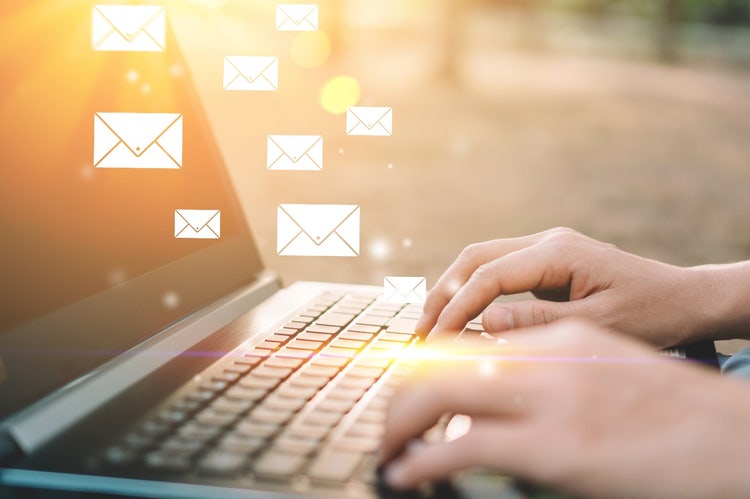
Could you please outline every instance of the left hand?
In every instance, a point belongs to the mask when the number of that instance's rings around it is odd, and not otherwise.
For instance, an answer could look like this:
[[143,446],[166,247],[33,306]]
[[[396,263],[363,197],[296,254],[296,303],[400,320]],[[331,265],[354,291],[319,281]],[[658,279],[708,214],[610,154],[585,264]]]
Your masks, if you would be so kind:
[[[713,497],[750,497],[750,476],[745,468],[750,459],[750,433],[745,431],[750,420],[750,386],[695,366],[656,356],[638,342],[584,323],[568,321],[504,336],[508,343],[463,359],[459,354],[426,366],[423,373],[396,393],[390,405],[381,457],[386,466],[386,481],[395,488],[408,489],[430,481],[448,478],[452,473],[472,467],[491,468],[499,472],[584,497],[698,498]],[[464,414],[472,417],[472,426],[466,435],[451,442],[407,446],[412,439],[417,439],[445,414]]]

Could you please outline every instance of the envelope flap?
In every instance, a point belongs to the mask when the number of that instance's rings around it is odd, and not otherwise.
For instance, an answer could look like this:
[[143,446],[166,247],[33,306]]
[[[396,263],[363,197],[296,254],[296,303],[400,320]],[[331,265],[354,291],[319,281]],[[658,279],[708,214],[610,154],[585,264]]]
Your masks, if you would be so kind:
[[314,13],[317,8],[317,6],[313,4],[285,4],[281,5],[278,5],[278,9],[291,21],[296,25],[298,25],[305,21],[310,14]]
[[280,207],[300,228],[304,232],[317,244],[321,244],[343,223],[359,208],[357,205],[280,205]]
[[378,125],[379,121],[392,111],[390,107],[353,107],[348,110],[356,118],[369,129],[370,129]]
[[252,82],[258,78],[278,60],[274,57],[254,56],[227,56],[226,61],[232,66],[245,78]]
[[219,212],[219,210],[200,210],[180,209],[176,210],[176,214],[184,220],[186,224],[190,225],[195,231],[199,231],[207,225]]
[[149,24],[159,17],[163,12],[163,7],[154,5],[96,5],[95,8],[110,25],[126,39],[131,40],[141,32],[148,28]]
[[385,278],[386,283],[387,282],[403,296],[407,296],[419,288],[424,281],[424,277],[398,277],[390,276]]
[[322,136],[290,135],[270,135],[268,138],[288,156],[295,162],[306,154],[322,140]]
[[170,113],[97,113],[97,115],[126,146],[137,156],[141,154],[180,118],[180,114]]

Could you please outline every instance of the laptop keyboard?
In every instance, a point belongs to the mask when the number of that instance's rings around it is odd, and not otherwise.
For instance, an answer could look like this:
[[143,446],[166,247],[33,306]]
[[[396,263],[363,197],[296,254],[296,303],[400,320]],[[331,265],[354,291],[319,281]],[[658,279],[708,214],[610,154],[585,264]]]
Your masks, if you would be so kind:
[[343,483],[354,479],[370,483],[374,480],[374,459],[368,459],[379,447],[388,399],[410,368],[408,359],[394,360],[398,354],[418,340],[412,331],[421,312],[421,305],[378,303],[377,295],[328,293],[321,295],[289,322],[248,351],[228,356],[204,373],[191,389],[166,407],[159,409],[104,452],[103,463],[110,467],[206,476],[233,477],[240,476],[273,480],[295,478],[316,482]]

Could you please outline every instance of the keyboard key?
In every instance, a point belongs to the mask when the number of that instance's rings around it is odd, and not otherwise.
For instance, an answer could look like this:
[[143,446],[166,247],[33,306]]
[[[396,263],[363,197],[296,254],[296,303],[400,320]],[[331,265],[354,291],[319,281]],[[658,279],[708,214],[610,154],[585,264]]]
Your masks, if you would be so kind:
[[160,449],[167,451],[176,451],[194,454],[200,451],[204,446],[204,442],[193,440],[187,440],[177,437],[172,437],[161,444]]
[[231,433],[222,438],[219,442],[218,448],[231,452],[241,453],[248,455],[257,451],[265,445],[267,440],[262,437],[252,436],[248,436],[238,433]]
[[[390,319],[386,317],[369,315],[364,316],[359,318],[355,325],[384,326],[387,324]],[[353,326],[351,330],[356,330]]]
[[301,369],[298,373],[303,376],[307,376],[326,377],[331,378],[338,374],[339,370],[337,367],[326,366],[312,365],[307,365]]
[[283,326],[284,328],[289,329],[297,330],[298,331],[304,329],[309,323],[305,321],[290,321]]
[[305,462],[304,456],[292,454],[283,453],[275,451],[268,451],[259,458],[255,464],[254,471],[259,474],[264,475],[289,477],[295,474],[302,466]]
[[372,439],[378,439],[383,436],[384,428],[381,424],[358,422],[349,427],[346,432],[346,435],[356,437],[369,437]]
[[376,325],[371,325],[365,324],[358,322],[353,325],[348,327],[347,331],[373,334],[379,332],[382,326]]
[[402,333],[388,332],[384,332],[378,336],[378,340],[382,340],[408,343],[415,336],[411,334]]
[[403,349],[406,345],[403,343],[392,341],[385,341],[377,339],[370,344],[372,349],[382,350],[385,351],[398,350]]
[[254,421],[250,420],[251,421],[244,421],[238,424],[235,429],[235,433],[248,437],[254,437],[267,438],[274,434],[279,429],[279,424],[275,423]]
[[370,406],[361,412],[356,421],[364,423],[369,423],[384,424],[386,416],[385,411],[377,410]]
[[235,400],[244,400],[250,402],[256,402],[262,398],[268,393],[268,389],[264,388],[247,388],[243,386],[234,386],[224,393],[224,398]]
[[200,472],[213,475],[220,475],[235,474],[242,470],[246,461],[246,456],[242,454],[218,451],[211,451],[199,463],[198,468]]
[[318,440],[302,439],[286,437],[281,437],[275,441],[271,450],[273,452],[278,452],[290,454],[294,454],[304,456],[311,454],[316,449],[319,444]]
[[356,360],[354,365],[357,367],[376,368],[386,368],[390,364],[392,359],[387,357],[378,356],[370,355],[362,355]]
[[337,450],[361,453],[371,453],[376,451],[379,447],[381,442],[381,438],[367,437],[355,437],[345,436],[334,443],[333,448]]
[[190,393],[186,396],[189,400],[200,403],[202,402],[206,402],[214,398],[216,394],[214,392],[205,390],[197,390]]
[[311,425],[296,423],[286,429],[283,435],[294,438],[307,439],[319,441],[323,440],[330,430],[330,426],[326,425]]
[[299,313],[299,315],[308,318],[312,318],[312,319],[316,318],[322,314],[327,308],[320,306],[313,306]]
[[158,420],[167,424],[175,424],[180,423],[186,420],[188,416],[186,412],[178,410],[171,409],[160,412],[156,417]]
[[392,332],[401,333],[405,333],[414,334],[417,320],[409,319],[396,318],[391,320],[388,324],[387,331]]
[[369,333],[363,333],[351,331],[345,331],[340,334],[337,338],[344,340],[352,340],[366,342],[370,340],[374,335]]
[[266,341],[270,341],[280,343],[282,343],[289,340],[289,338],[287,335],[279,334],[274,334],[266,338]]
[[148,453],[144,459],[144,463],[149,469],[167,472],[183,472],[188,470],[191,465],[190,459],[191,453],[170,450],[166,451],[159,450]]
[[313,353],[307,350],[290,349],[286,347],[275,353],[275,357],[284,358],[290,358],[301,359],[303,362],[313,356]]
[[334,313],[339,313],[351,315],[357,315],[363,311],[365,307],[353,306],[342,306],[338,305],[330,311]]
[[350,376],[348,372],[347,375],[337,381],[336,386],[337,389],[341,388],[350,389],[359,389],[363,391],[367,390],[374,382],[374,378],[370,377],[362,377]]
[[297,329],[287,328],[281,328],[277,330],[276,330],[274,334],[278,335],[287,336],[287,337],[296,335],[299,331]]
[[212,439],[220,433],[221,428],[213,426],[207,426],[192,422],[181,427],[178,431],[178,435],[187,440],[191,440],[204,441]]
[[329,379],[328,377],[302,376],[298,376],[290,379],[290,385],[293,386],[306,388],[311,387],[318,389],[324,386],[328,383]]
[[327,398],[329,400],[339,400],[352,402],[352,403],[360,399],[365,392],[367,388],[344,388],[337,385],[328,393]]
[[374,380],[380,376],[383,373],[384,369],[375,367],[360,367],[360,362],[359,360],[355,362],[355,367],[353,367],[346,372],[346,376],[356,378],[362,378],[370,380]]
[[337,423],[341,419],[342,415],[340,413],[332,412],[328,412],[312,411],[299,421],[304,425],[331,427]]
[[331,338],[331,334],[327,334],[312,332],[303,332],[298,335],[296,339],[303,340],[308,340],[318,342],[326,342]]
[[239,414],[245,412],[251,408],[254,404],[253,400],[249,400],[245,398],[238,399],[226,396],[223,396],[211,403],[209,407],[215,411],[235,414]]
[[258,364],[268,356],[269,352],[264,350],[255,350],[248,352],[242,357],[235,359],[235,364],[244,364],[250,366],[254,366]]
[[246,363],[236,362],[231,365],[226,367],[224,371],[235,373],[242,375],[247,374],[250,370],[252,366]]
[[223,427],[227,426],[235,420],[236,415],[231,413],[219,412],[213,410],[209,408],[201,412],[195,417],[195,421],[201,424],[218,427]]
[[256,347],[253,347],[258,350],[266,350],[273,351],[279,348],[281,343],[269,341],[264,341],[254,346]]
[[303,323],[306,325],[308,325],[313,322],[313,318],[307,315],[300,314],[293,319],[292,322],[299,323]]
[[224,390],[228,385],[227,381],[219,380],[214,380],[210,381],[206,381],[200,384],[200,389],[205,391],[218,392]]
[[279,378],[269,377],[264,377],[254,376],[251,372],[251,374],[239,380],[238,385],[245,388],[256,389],[264,389],[268,390],[274,387],[281,381]]
[[330,335],[335,334],[339,331],[339,327],[328,326],[313,324],[306,329],[306,332],[322,334],[326,334]]
[[366,343],[362,341],[351,340],[343,339],[336,339],[330,343],[331,347],[357,350],[363,347]]
[[274,393],[262,403],[262,408],[271,409],[279,411],[286,411],[295,412],[305,405],[307,401],[306,399],[302,399],[286,398]]
[[332,449],[328,449],[320,453],[309,469],[307,474],[314,479],[343,482],[347,481],[354,473],[363,458],[362,454],[354,452],[339,451]]
[[339,400],[327,398],[318,403],[315,407],[315,411],[322,411],[343,414],[347,413],[353,406],[355,401],[351,400]]
[[252,376],[267,378],[273,378],[284,379],[289,376],[292,372],[292,368],[275,367],[271,367],[264,364],[252,370]]
[[280,357],[276,356],[269,359],[265,361],[263,365],[268,367],[296,369],[300,365],[303,363],[303,359]]
[[225,387],[229,384],[234,383],[240,377],[240,373],[225,370],[225,371],[218,373],[214,374],[211,378],[215,381],[227,383],[223,386]]
[[346,357],[338,356],[335,357],[329,356],[316,355],[310,362],[313,366],[336,367],[342,367],[348,363],[350,359]]
[[295,339],[287,344],[287,348],[294,349],[312,351],[318,350],[322,344],[321,342]]
[[342,327],[346,325],[354,319],[355,315],[353,314],[343,314],[337,313],[327,312],[320,317],[316,322],[315,325],[331,326],[335,326]]
[[285,410],[277,408],[269,409],[271,408],[258,407],[252,411],[249,415],[250,420],[265,423],[272,423],[281,424],[285,423],[291,418],[295,411],[293,410]]
[[289,385],[287,386],[283,386],[274,391],[274,395],[280,397],[306,401],[310,399],[318,393],[319,389],[315,387],[302,387]]
[[357,350],[355,350],[344,348],[337,348],[328,346],[325,350],[320,353],[320,356],[325,357],[327,356],[336,358],[337,357],[351,358],[357,355]]

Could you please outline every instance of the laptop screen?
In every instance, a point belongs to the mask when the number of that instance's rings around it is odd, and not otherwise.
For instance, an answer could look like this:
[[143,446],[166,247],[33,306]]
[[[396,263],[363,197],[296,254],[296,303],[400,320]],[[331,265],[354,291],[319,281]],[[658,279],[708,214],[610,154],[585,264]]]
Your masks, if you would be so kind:
[[[0,266],[0,417],[6,416],[140,342],[189,313],[252,281],[263,268],[213,137],[161,6],[134,4],[140,11],[118,11],[116,6],[97,7],[93,2],[4,1],[0,10],[0,152],[2,159],[0,186],[0,227],[3,233]],[[111,24],[112,17],[132,21],[133,33],[122,33]]]

